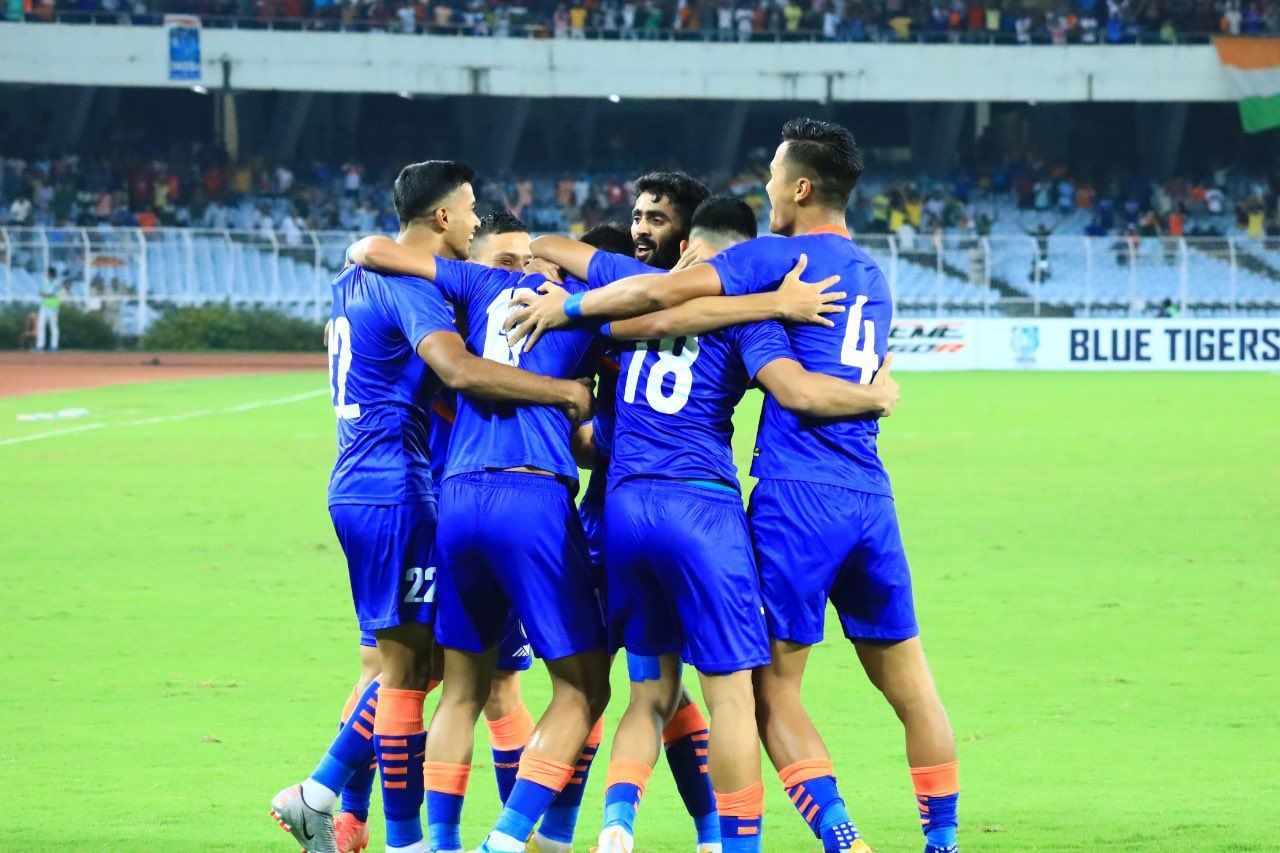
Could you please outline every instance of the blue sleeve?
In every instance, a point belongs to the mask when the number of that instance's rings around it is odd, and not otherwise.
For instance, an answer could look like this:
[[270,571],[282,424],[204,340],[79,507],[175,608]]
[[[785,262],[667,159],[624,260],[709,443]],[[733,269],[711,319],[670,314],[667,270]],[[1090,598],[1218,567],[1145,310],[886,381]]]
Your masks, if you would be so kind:
[[762,321],[733,327],[737,348],[749,378],[754,380],[759,371],[770,362],[783,358],[797,359],[791,347],[789,339],[781,324],[775,321]]
[[438,331],[457,332],[441,290],[428,281],[410,277],[387,278],[390,286],[386,289],[384,303],[393,323],[398,327],[414,349],[427,336]]
[[475,299],[485,296],[491,291],[494,295],[504,288],[516,286],[516,282],[522,277],[522,273],[488,267],[472,262],[447,259],[436,257],[437,270],[435,284],[444,294],[450,300],[463,305],[470,305]]
[[586,284],[589,290],[602,287],[621,279],[636,275],[651,273],[661,273],[666,271],[644,264],[632,257],[596,250],[590,259]]
[[724,295],[734,296],[762,292],[774,289],[791,269],[799,257],[789,240],[775,237],[759,237],[724,250],[707,261],[718,273]]

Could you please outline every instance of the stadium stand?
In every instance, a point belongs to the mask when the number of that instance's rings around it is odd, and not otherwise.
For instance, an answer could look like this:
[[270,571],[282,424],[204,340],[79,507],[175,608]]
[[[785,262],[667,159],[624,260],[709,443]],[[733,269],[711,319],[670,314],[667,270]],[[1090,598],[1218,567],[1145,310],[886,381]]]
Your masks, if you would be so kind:
[[517,3],[470,0],[450,2],[379,0],[194,0],[171,2],[140,0],[27,0],[20,13],[10,13],[10,20],[158,26],[167,12],[200,15],[204,26],[325,30],[385,31],[409,34],[592,39],[697,39],[727,41],[821,40],[825,41],[1030,44],[1143,44],[1202,43],[1214,34],[1263,35],[1280,32],[1280,15],[1274,2],[1196,2],[1097,0],[1028,4],[954,0],[948,3],[830,0],[802,3],[797,0],[642,0],[584,0]]

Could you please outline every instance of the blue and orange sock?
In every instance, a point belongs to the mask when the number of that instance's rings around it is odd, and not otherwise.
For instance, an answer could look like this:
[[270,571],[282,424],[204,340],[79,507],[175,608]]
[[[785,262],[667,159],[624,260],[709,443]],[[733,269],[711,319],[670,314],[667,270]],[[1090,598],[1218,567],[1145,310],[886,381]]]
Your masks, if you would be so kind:
[[574,766],[526,750],[523,755],[515,784],[488,840],[489,845],[496,850],[523,851],[528,837],[555,797],[565,786],[574,773]]
[[340,811],[353,814],[360,821],[367,822],[373,784],[376,776],[376,758],[374,754],[372,737],[373,715],[376,710],[376,694],[366,699],[357,686],[352,689],[340,719],[340,732],[359,709],[361,726],[370,734],[365,738],[367,745],[366,760],[354,769],[340,793]]
[[620,826],[634,837],[634,829],[639,805],[642,799],[653,768],[644,762],[622,759],[610,760],[607,770],[603,827]]
[[690,816],[694,819],[699,844],[709,844],[721,841],[715,797],[707,770],[707,755],[709,728],[706,718],[697,704],[691,703],[677,711],[662,733],[667,760],[681,797]]
[[504,805],[515,783],[520,761],[523,751],[534,731],[534,721],[527,707],[523,704],[506,716],[494,721],[486,720],[492,753],[496,779],[500,800]]
[[824,851],[838,851],[850,849],[861,836],[849,814],[845,802],[839,793],[832,762],[826,759],[814,759],[794,763],[782,769],[778,774],[791,800],[816,837],[823,841]]
[[366,768],[373,757],[373,712],[377,707],[379,683],[374,680],[358,698],[356,706],[360,713],[349,714],[338,734],[310,777],[303,784],[303,796],[308,805],[316,809],[326,811],[330,810],[351,777],[362,768]]
[[603,717],[596,722],[581,752],[573,775],[563,789],[552,801],[538,829],[539,835],[548,840],[568,844],[572,843],[589,774],[603,737]]
[[460,820],[471,769],[470,765],[452,764],[428,761],[424,765],[424,769],[430,850],[449,853],[463,849],[460,834]]
[[959,784],[958,779],[958,762],[954,761],[945,764],[925,767],[912,767],[910,771],[921,818],[922,829],[926,837],[926,853],[955,853],[958,849],[957,837]]
[[386,820],[386,842],[388,849],[408,847],[422,842],[421,810],[424,798],[424,774],[423,770],[426,735],[423,719],[423,704],[427,692],[383,688],[379,691],[377,712],[374,723],[374,744],[381,776],[384,812]]
[[761,780],[736,792],[715,792],[723,853],[759,853],[762,849],[762,819],[764,807],[764,788]]

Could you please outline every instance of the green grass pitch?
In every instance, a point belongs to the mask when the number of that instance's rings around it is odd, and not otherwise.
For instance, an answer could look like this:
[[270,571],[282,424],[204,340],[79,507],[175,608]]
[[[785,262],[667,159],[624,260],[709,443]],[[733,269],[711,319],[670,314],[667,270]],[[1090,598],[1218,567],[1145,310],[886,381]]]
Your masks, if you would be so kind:
[[[956,732],[963,769],[962,842],[967,850],[1275,849],[1274,806],[1280,793],[1280,684],[1276,672],[1280,602],[1280,375],[906,374],[902,407],[883,432],[882,447],[896,485],[927,649]],[[318,373],[140,385],[0,400],[0,781],[5,822],[0,848],[15,850],[289,850],[291,844],[266,814],[270,795],[309,772],[331,734],[356,670],[356,636],[341,556],[328,519],[323,492],[333,453],[333,421]],[[920,840],[897,721],[861,675],[849,647],[833,633],[815,652],[807,688],[811,708],[829,740],[852,811],[872,845],[883,851],[919,850]],[[691,826],[662,767],[642,808],[638,846],[645,852],[692,850]],[[766,851],[815,849],[769,770]],[[477,844],[497,810],[486,740],[480,736],[464,839]],[[586,850],[598,830],[607,740],[584,806],[578,850]],[[748,459],[759,397],[751,396],[739,412],[739,459]],[[67,421],[18,422],[17,414],[84,406],[91,415]],[[538,711],[547,682],[536,668],[526,681],[527,703]],[[71,432],[31,441],[10,440],[54,430]]]

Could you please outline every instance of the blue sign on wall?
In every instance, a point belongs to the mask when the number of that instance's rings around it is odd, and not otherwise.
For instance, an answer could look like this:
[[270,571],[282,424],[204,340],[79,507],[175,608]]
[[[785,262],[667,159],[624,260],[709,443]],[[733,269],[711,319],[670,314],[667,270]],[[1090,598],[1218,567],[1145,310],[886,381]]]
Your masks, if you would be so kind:
[[177,81],[200,81],[201,74],[200,19],[194,16],[184,15],[167,15],[164,20],[168,33],[169,67],[169,79]]

